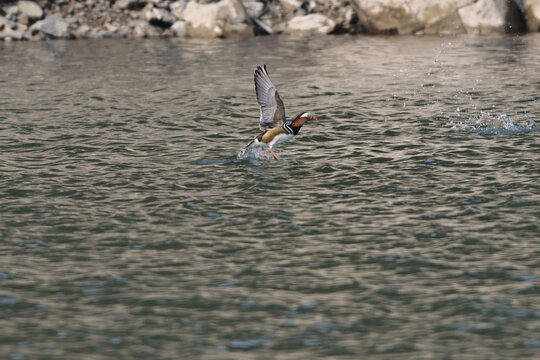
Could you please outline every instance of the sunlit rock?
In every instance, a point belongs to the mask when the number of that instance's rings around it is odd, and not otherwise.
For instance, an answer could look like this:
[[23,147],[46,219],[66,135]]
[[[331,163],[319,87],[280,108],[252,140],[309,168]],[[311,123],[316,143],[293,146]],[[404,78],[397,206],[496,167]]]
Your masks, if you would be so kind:
[[525,0],[525,12],[527,23],[528,31],[533,32],[540,32],[540,0]]
[[422,29],[423,25],[416,17],[408,3],[401,0],[352,0],[351,3],[355,8],[360,22],[369,33],[387,33],[410,34]]
[[400,0],[352,0],[360,22],[369,33],[394,33],[403,34],[420,33],[439,34],[478,33],[507,32],[520,32],[524,30],[524,23],[521,8],[522,0],[410,0],[406,1]]
[[468,33],[476,33],[480,34],[493,33],[516,32],[520,32],[524,30],[524,20],[519,7],[514,0],[479,0],[474,3],[460,8],[459,13],[462,22]]
[[299,34],[311,33],[328,34],[334,30],[335,24],[332,20],[321,14],[308,14],[310,15],[299,16],[292,18],[287,25],[286,32],[292,34]]
[[187,27],[185,21],[178,20],[180,21],[176,21],[171,27],[177,37],[185,37],[187,33]]
[[176,1],[169,4],[169,8],[171,13],[179,20],[184,20],[184,11],[188,3],[186,0],[182,0],[180,1]]
[[19,12],[25,15],[31,20],[38,20],[42,18],[43,16],[43,11],[41,7],[39,5],[32,1],[18,1],[17,5]]
[[188,35],[192,37],[203,38],[232,37],[246,37],[253,36],[253,33],[248,16],[242,4],[237,0],[221,0],[220,2],[208,4],[199,4],[194,1],[189,2],[183,14],[186,22]]
[[293,12],[297,10],[302,6],[302,2],[298,0],[279,0],[280,5],[286,10],[289,11]]
[[453,35],[467,32],[463,25],[459,16],[458,9],[471,3],[471,0],[423,0],[421,1],[415,0],[410,2],[411,11],[415,14],[417,20],[422,24],[423,28],[422,32],[425,34],[438,34]]
[[438,19],[438,21],[426,24],[424,29],[420,33],[426,34],[445,35],[452,35],[463,34],[467,32],[462,23],[458,13],[456,8],[456,10],[444,17]]

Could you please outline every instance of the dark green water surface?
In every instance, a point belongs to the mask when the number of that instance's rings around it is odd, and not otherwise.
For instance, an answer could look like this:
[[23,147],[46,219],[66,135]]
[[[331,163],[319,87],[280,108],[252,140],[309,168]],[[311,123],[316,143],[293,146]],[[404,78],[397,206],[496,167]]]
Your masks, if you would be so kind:
[[[540,350],[540,133],[535,123],[540,123],[540,35],[517,37],[331,37],[307,39],[275,38],[206,42],[183,42],[171,40],[0,43],[0,359],[539,359]],[[265,62],[291,117],[303,111],[313,111],[320,121],[308,123],[294,140],[276,147],[281,161],[236,160],[237,153],[258,131],[258,110],[253,83],[254,68]]]

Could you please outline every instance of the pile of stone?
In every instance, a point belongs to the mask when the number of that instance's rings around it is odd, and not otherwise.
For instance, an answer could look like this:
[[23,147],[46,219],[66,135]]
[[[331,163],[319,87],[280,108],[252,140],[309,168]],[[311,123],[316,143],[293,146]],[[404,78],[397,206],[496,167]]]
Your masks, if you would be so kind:
[[218,0],[46,0],[22,1],[0,0],[0,38],[6,41],[56,39],[172,37],[225,38],[285,33],[291,35],[356,33],[363,32],[374,34],[444,34],[510,32],[540,31],[540,0]]

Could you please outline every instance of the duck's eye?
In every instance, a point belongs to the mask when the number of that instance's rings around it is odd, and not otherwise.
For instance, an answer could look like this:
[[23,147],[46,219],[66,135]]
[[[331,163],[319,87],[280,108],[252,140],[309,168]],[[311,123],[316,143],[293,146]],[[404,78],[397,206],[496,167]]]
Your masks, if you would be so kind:
[[304,116],[305,117],[310,117],[310,114],[309,113],[305,113]]

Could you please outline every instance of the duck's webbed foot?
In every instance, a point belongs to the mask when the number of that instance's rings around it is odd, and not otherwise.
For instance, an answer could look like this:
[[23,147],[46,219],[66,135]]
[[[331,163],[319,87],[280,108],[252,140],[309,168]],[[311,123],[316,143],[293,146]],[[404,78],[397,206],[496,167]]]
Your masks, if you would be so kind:
[[279,160],[279,158],[275,152],[269,147],[268,148],[268,149],[273,156],[274,156],[275,160]]

